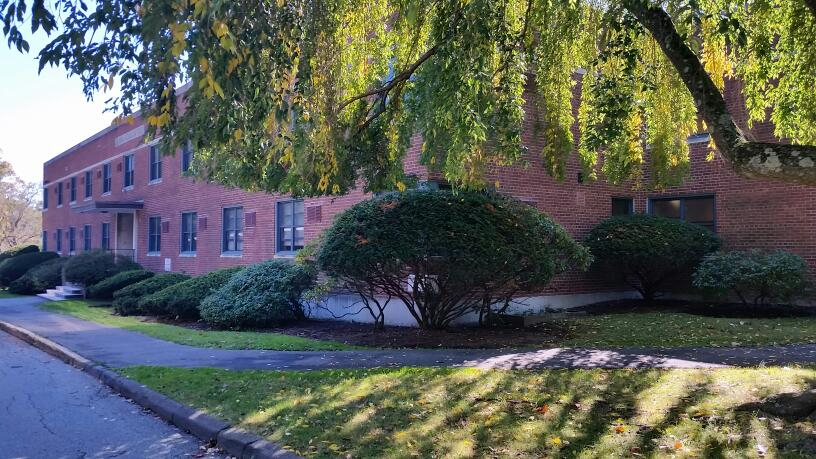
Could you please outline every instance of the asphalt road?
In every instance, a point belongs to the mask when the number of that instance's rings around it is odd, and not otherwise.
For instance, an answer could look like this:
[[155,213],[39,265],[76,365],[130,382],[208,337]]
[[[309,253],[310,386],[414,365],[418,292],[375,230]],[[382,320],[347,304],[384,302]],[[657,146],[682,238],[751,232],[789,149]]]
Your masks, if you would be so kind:
[[62,459],[67,458],[184,458],[196,457],[217,458],[225,457],[219,453],[202,451],[200,440],[175,428],[114,393],[109,388],[90,376],[0,331],[0,458]]

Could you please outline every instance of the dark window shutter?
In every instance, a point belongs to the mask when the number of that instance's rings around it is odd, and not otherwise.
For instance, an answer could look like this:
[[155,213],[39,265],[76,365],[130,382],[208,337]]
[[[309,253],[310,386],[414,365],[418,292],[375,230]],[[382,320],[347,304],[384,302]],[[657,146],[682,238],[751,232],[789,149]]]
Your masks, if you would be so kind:
[[322,205],[317,205],[313,206],[307,207],[306,212],[306,223],[316,223],[322,221]]
[[200,217],[198,220],[198,230],[206,230],[207,226],[207,217]]
[[255,227],[256,225],[256,212],[248,212],[244,214],[245,216],[245,224],[244,226],[248,228],[251,227]]
[[162,221],[161,224],[161,229],[162,233],[169,233],[170,228],[169,221]]

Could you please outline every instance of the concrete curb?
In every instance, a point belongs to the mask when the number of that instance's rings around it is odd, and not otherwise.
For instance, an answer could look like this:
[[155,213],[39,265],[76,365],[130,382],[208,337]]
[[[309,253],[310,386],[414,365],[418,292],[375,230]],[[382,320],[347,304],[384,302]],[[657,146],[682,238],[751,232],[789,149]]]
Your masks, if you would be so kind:
[[302,457],[243,429],[232,426],[228,423],[173,400],[147,387],[93,362],[86,358],[48,339],[21,327],[0,320],[0,330],[5,332],[85,372],[99,380],[121,395],[151,411],[164,420],[188,432],[206,442],[216,445],[231,455],[241,459],[302,459]]

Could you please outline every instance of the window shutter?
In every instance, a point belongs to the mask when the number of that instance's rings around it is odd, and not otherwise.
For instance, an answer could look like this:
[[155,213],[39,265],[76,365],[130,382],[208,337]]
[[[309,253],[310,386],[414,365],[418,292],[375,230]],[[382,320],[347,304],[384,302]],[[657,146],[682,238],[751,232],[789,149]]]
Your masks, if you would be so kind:
[[313,206],[307,207],[306,212],[306,223],[316,223],[322,221],[322,205],[317,205]]
[[162,233],[169,233],[170,228],[169,221],[162,221],[161,224],[161,229]]
[[248,212],[244,214],[245,216],[245,222],[244,226],[248,228],[251,227],[255,227],[256,225],[256,212]]
[[198,219],[198,223],[197,228],[199,231],[202,230],[206,230],[207,226],[207,217],[199,217]]

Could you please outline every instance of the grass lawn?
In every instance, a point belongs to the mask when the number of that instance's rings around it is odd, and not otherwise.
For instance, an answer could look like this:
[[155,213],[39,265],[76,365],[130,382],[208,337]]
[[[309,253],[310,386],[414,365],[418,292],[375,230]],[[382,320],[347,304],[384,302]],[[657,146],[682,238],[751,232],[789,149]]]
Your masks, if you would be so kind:
[[11,293],[4,289],[0,289],[0,299],[15,298],[21,296],[16,294]]
[[302,350],[345,350],[353,347],[344,344],[328,341],[315,340],[275,333],[196,330],[180,326],[144,321],[138,317],[126,317],[115,315],[110,307],[92,307],[88,301],[71,300],[65,301],[41,303],[41,307],[51,311],[70,315],[82,319],[99,323],[105,325],[139,332],[157,338],[191,346],[234,349]]
[[816,452],[816,432],[812,421],[787,420],[734,408],[770,395],[796,391],[814,386],[816,370],[808,368],[774,368],[698,370],[612,370],[490,371],[471,369],[422,369],[340,370],[303,372],[240,371],[135,367],[122,370],[125,374],[173,398],[254,431],[305,456],[369,458],[453,457],[564,457],[589,458],[648,457],[813,457]]
[[810,317],[746,319],[711,317],[675,312],[644,312],[632,313],[589,315],[572,319],[564,324],[570,329],[569,337],[564,340],[563,345],[574,347],[614,347],[637,346],[660,347],[711,346],[749,346],[816,342],[816,317]]

